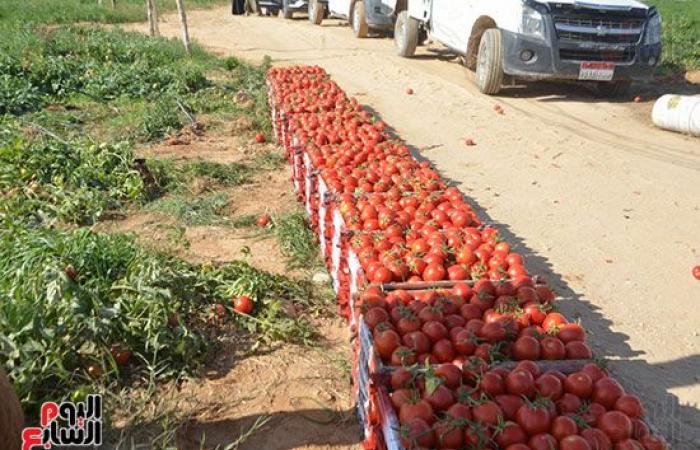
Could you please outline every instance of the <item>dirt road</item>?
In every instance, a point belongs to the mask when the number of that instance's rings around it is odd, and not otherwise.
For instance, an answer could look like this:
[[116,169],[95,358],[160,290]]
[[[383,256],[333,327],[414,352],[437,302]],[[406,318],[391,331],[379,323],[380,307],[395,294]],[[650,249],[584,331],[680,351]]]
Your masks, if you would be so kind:
[[[529,270],[547,275],[565,299],[562,309],[572,317],[580,317],[598,354],[614,359],[613,368],[626,384],[642,394],[655,424],[681,449],[700,448],[700,284],[691,277],[691,268],[700,262],[700,140],[654,129],[646,120],[651,104],[613,103],[596,99],[583,89],[547,84],[512,91],[496,99],[479,94],[464,69],[445,53],[423,49],[411,61],[394,56],[392,40],[381,38],[358,40],[339,21],[327,21],[320,27],[303,20],[288,21],[257,17],[232,17],[225,7],[189,13],[191,36],[212,50],[257,61],[269,54],[275,64],[321,64],[343,88],[377,112],[411,145],[471,197],[485,218],[497,224],[518,250],[526,254]],[[174,15],[165,17],[160,31],[171,36],[180,35]],[[463,144],[465,137],[472,137],[478,145],[468,147]],[[501,116],[492,109],[497,102],[506,112]],[[416,94],[405,95],[409,86]]]

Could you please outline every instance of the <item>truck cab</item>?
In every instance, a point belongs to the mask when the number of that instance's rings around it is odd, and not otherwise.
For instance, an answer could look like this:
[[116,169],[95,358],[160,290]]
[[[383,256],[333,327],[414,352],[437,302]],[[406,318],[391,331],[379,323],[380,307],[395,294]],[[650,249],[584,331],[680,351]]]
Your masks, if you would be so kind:
[[572,80],[594,83],[601,94],[613,95],[625,89],[632,80],[647,79],[653,74],[661,55],[661,18],[656,9],[634,0],[495,0],[408,0],[404,5],[397,1],[395,12],[396,19],[394,36],[397,53],[405,57],[412,57],[417,47],[426,37],[440,43],[463,56],[466,66],[475,72],[476,84],[482,93],[497,94],[506,81],[518,79],[533,80],[551,79]]
[[309,0],[308,4],[309,20],[319,26],[324,18],[339,18],[349,22],[356,37],[361,38],[367,37],[371,32],[380,33],[390,33],[394,30],[395,17],[393,8],[383,3],[387,0]]

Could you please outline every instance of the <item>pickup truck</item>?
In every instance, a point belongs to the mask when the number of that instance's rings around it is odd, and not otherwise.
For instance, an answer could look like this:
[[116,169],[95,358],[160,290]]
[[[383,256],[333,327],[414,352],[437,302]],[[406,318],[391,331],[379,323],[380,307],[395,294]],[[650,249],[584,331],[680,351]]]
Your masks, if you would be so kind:
[[517,79],[534,80],[551,79],[584,81],[594,83],[599,94],[610,96],[624,92],[632,80],[647,79],[652,75],[661,57],[661,18],[657,10],[635,0],[422,0],[409,0],[396,3],[395,44],[398,55],[412,57],[418,44],[427,37],[441,43],[464,57],[466,67],[475,72],[476,86],[485,94],[497,94],[505,83]]
[[394,9],[383,2],[387,0],[308,0],[308,17],[311,22],[320,25],[324,18],[330,17],[343,19],[349,22],[356,37],[361,38],[367,37],[370,32],[390,34],[394,29],[395,20]]
[[232,0],[232,15],[241,15],[247,13],[254,13],[263,14],[263,10],[266,15],[276,17],[281,10],[285,19],[292,19],[295,12],[306,12],[308,9],[307,0]]
[[[356,0],[364,4],[364,11],[395,23],[394,37],[397,54],[406,57],[413,56],[417,46],[427,40],[436,41],[462,56],[467,68],[475,72],[476,84],[482,93],[497,94],[505,84],[521,80],[574,80],[593,83],[599,95],[610,96],[623,93],[632,81],[650,78],[661,57],[661,18],[657,9],[633,0]],[[349,11],[331,13],[346,15],[358,10],[357,6]],[[342,0],[328,0],[330,4]]]

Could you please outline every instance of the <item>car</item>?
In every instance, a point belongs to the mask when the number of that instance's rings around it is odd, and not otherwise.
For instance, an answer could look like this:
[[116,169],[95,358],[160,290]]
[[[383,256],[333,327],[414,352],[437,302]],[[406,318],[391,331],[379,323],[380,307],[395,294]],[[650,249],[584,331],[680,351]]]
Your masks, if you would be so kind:
[[232,14],[237,15],[241,15],[247,13],[256,13],[276,17],[281,10],[285,19],[292,19],[295,12],[306,12],[308,9],[308,0],[232,0]]
[[427,37],[442,44],[464,57],[467,67],[475,72],[476,86],[485,94],[497,94],[507,80],[575,80],[594,84],[600,95],[616,95],[624,92],[632,80],[644,80],[651,77],[661,58],[661,18],[655,7],[646,5],[635,0],[429,0],[396,1],[392,12],[396,17],[394,37],[396,50],[400,56],[413,57],[417,46]]
[[390,8],[384,4],[384,0],[309,0],[308,4],[309,20],[319,26],[324,18],[336,18],[347,20],[352,27],[353,33],[356,37],[361,38],[367,37],[371,32],[389,34],[393,32],[394,24],[394,17]]

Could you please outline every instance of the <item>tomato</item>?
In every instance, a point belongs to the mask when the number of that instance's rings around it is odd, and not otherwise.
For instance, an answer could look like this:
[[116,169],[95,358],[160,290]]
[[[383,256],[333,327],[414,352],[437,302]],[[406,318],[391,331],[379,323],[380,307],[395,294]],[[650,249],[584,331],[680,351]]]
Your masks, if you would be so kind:
[[590,377],[586,373],[580,372],[575,372],[577,373],[570,374],[563,383],[564,389],[566,392],[571,393],[581,398],[587,398],[591,396],[593,392],[593,383]]
[[397,321],[396,326],[399,332],[403,335],[415,331],[419,331],[421,327],[421,323],[415,315],[409,314],[405,314]]
[[479,382],[479,388],[490,396],[494,397],[501,394],[505,394],[506,390],[506,385],[504,379],[498,372],[490,371],[483,374]]
[[[379,323],[388,321],[390,319],[386,309],[379,307],[375,307],[370,309],[365,313],[363,317],[369,328],[373,330]],[[251,309],[252,311],[252,304]]]
[[553,401],[555,401],[562,397],[564,392],[563,385],[559,378],[551,374],[547,374],[545,373],[535,380],[536,389],[540,396],[548,398]]
[[419,395],[417,391],[413,389],[403,388],[396,390],[390,394],[390,399],[392,403],[397,410],[400,410],[402,406],[409,403],[414,402]]
[[516,416],[517,412],[520,407],[524,405],[524,400],[520,397],[513,395],[506,394],[504,395],[498,395],[494,397],[496,402],[503,412],[504,416],[507,420],[514,420]]
[[447,271],[448,279],[454,281],[467,279],[470,275],[463,265],[456,264],[448,267]]
[[624,394],[617,399],[614,405],[615,410],[619,411],[625,414],[629,417],[635,419],[640,419],[643,415],[643,408],[642,404],[640,400],[637,396],[629,394]]
[[129,360],[132,354],[129,349],[121,345],[116,344],[111,346],[111,354],[114,360],[118,366],[122,366],[126,364]]
[[530,398],[534,397],[536,390],[534,377],[532,375],[528,370],[517,369],[510,372],[505,379],[506,387],[509,394],[523,396]]
[[578,432],[578,427],[573,419],[567,416],[558,416],[553,419],[551,426],[550,433],[558,440],[562,440],[565,436],[576,435]]
[[472,409],[472,414],[475,422],[485,425],[490,425],[494,426],[498,424],[499,420],[502,420],[503,412],[499,406],[494,401],[487,401],[476,405]]
[[645,450],[643,445],[639,441],[632,439],[626,439],[616,443],[614,449],[617,450]]
[[448,314],[444,319],[444,323],[450,331],[455,328],[463,328],[467,321],[460,315],[456,314]]
[[384,360],[388,360],[396,349],[401,345],[401,337],[393,330],[385,330],[374,334],[374,345],[378,353]]
[[565,344],[566,358],[572,360],[591,359],[593,356],[591,348],[584,342],[580,341],[572,341]]
[[445,413],[447,418],[448,417],[459,420],[461,419],[466,420],[472,420],[472,413],[470,407],[462,403],[455,403],[447,409]]
[[404,448],[410,449],[420,447],[433,448],[435,445],[435,435],[433,430],[425,420],[420,418],[412,418],[412,419],[402,423],[404,423],[399,432],[401,443]]
[[373,272],[369,276],[371,282],[377,284],[390,283],[393,279],[393,273],[387,268],[382,266],[378,268]]
[[540,341],[541,351],[541,355],[542,359],[547,360],[560,360],[565,358],[566,354],[566,350],[565,346],[562,341],[555,337],[545,337]]
[[455,400],[454,396],[451,390],[443,385],[439,385],[433,392],[428,394],[426,390],[423,394],[423,399],[429,402],[435,412],[438,412],[446,410],[454,404]]
[[559,445],[559,450],[592,450],[590,446],[586,440],[582,437],[577,435],[570,435],[560,440]]
[[516,444],[509,445],[505,450],[531,450],[531,446],[530,448],[528,445],[520,443],[516,443]]
[[93,364],[88,366],[87,371],[88,375],[92,378],[95,379],[99,378],[103,375],[103,371],[101,367],[97,365]]
[[635,439],[640,440],[641,438],[650,434],[649,426],[640,419],[634,418],[632,420],[633,427],[633,431],[632,436]]
[[693,276],[698,280],[700,280],[700,265],[696,265],[698,266],[693,267],[692,272]]
[[487,323],[480,329],[478,335],[486,340],[491,343],[496,343],[504,340],[513,332],[507,328],[507,324],[504,320],[500,320],[495,322]]
[[418,312],[418,317],[422,322],[439,321],[443,320],[444,315],[441,309],[436,307],[425,307]]
[[584,411],[579,413],[579,416],[590,426],[595,426],[598,422],[598,420],[606,411],[605,407],[598,403],[592,402],[587,405],[584,409]]
[[532,406],[526,404],[519,408],[516,414],[516,420],[518,424],[522,426],[525,431],[530,435],[535,435],[541,433],[545,433],[549,431],[551,423],[551,418],[550,413],[547,408]]
[[390,360],[390,364],[396,366],[409,366],[415,364],[417,361],[415,352],[407,347],[403,346],[400,346],[395,349],[391,355]]
[[516,365],[515,369],[521,369],[526,370],[530,372],[534,378],[536,378],[540,376],[540,369],[536,362],[525,360],[527,361],[521,361]]
[[558,331],[556,336],[565,343],[576,341],[584,341],[586,337],[586,334],[584,330],[579,324],[575,323],[566,323],[559,326]]
[[540,359],[541,350],[539,341],[533,337],[529,336],[521,336],[514,343],[511,351],[515,360],[536,360]]
[[439,281],[444,279],[446,275],[446,272],[444,268],[441,264],[431,263],[433,264],[428,264],[422,275],[423,280],[428,281]]
[[613,447],[610,438],[601,430],[597,428],[587,428],[582,431],[581,435],[589,444],[591,450],[612,450]]
[[528,437],[524,430],[517,424],[510,422],[506,422],[502,428],[498,429],[494,434],[494,438],[497,444],[502,448],[506,448],[511,445],[520,443],[524,444],[528,441]]
[[462,377],[462,370],[453,364],[442,364],[435,368],[434,372],[436,376],[442,379],[447,387],[451,389],[455,389],[459,387],[461,383]]
[[641,438],[640,442],[643,446],[645,450],[667,450],[667,444],[663,438],[656,436],[650,434]]
[[471,296],[473,292],[471,287],[467,284],[463,283],[456,283],[452,289],[452,293],[457,296],[461,297],[462,299],[467,300]]
[[550,312],[546,317],[542,323],[542,326],[545,331],[549,331],[569,322],[566,319],[562,314],[554,312]]
[[624,394],[624,390],[620,384],[614,379],[608,376],[604,376],[595,383],[592,399],[596,402],[599,403],[608,409],[613,409],[618,399]]
[[555,403],[557,410],[560,414],[572,413],[576,413],[581,407],[582,403],[580,398],[572,394],[568,393],[564,393],[564,395],[558,400]]
[[533,302],[525,305],[523,309],[525,314],[530,320],[530,322],[537,325],[541,325],[545,319],[547,315],[544,310],[544,308],[541,304]]
[[606,375],[604,370],[594,363],[586,363],[580,371],[587,373],[591,378],[594,383],[595,383],[600,379]]
[[425,400],[420,399],[414,402],[403,405],[399,412],[399,419],[402,424],[406,423],[415,418],[423,419],[427,424],[431,424],[435,421],[432,405]]
[[416,331],[405,334],[402,339],[403,344],[408,347],[415,351],[415,353],[419,355],[429,352],[431,349],[431,342],[427,335],[421,331]]
[[442,449],[456,449],[462,446],[463,440],[463,430],[448,420],[443,420],[435,423],[433,426],[437,448]]
[[529,439],[528,444],[531,450],[559,450],[558,441],[550,434],[546,433],[542,433],[533,436]]
[[599,428],[608,435],[613,443],[625,440],[630,438],[632,434],[632,423],[629,417],[618,411],[607,411],[598,418],[597,427]]
[[78,276],[78,272],[74,266],[72,265],[67,265],[64,270],[64,272],[69,279],[74,282],[75,282]]
[[413,374],[408,370],[404,368],[398,368],[392,372],[390,382],[391,385],[394,390],[405,388],[411,388],[413,379]]
[[454,348],[460,355],[469,356],[473,355],[476,348],[475,337],[474,339],[473,333],[467,330],[459,332],[453,340]]
[[449,334],[447,329],[441,322],[435,321],[424,322],[422,329],[423,333],[429,338],[432,343],[436,343],[436,342],[447,338]]
[[454,348],[451,341],[447,339],[441,339],[433,345],[432,353],[440,363],[447,363],[453,361],[456,355]]
[[258,143],[264,143],[266,140],[265,135],[262,133],[256,133],[255,138],[255,142]]

